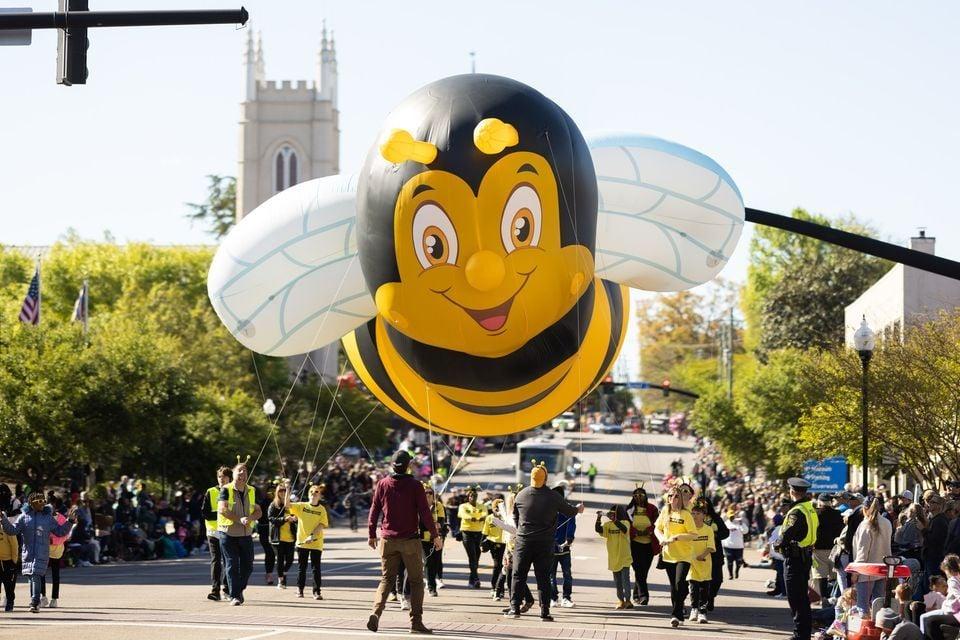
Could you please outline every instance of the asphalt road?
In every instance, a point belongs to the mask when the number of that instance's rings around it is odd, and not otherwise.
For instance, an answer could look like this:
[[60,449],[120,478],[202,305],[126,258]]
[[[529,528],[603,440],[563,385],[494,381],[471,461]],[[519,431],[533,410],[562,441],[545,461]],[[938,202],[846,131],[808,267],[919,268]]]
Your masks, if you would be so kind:
[[[208,568],[205,558],[105,565],[64,571],[60,608],[27,613],[28,589],[22,578],[18,586],[18,607],[13,613],[0,613],[0,638],[22,639],[70,636],[71,640],[158,639],[189,637],[236,640],[372,636],[364,627],[379,574],[379,559],[366,545],[365,530],[353,535],[342,521],[329,530],[323,561],[323,602],[297,598],[295,587],[283,591],[264,585],[263,566],[259,556],[243,608],[206,600]],[[450,538],[445,553],[445,587],[437,598],[427,598],[425,620],[439,638],[645,638],[782,638],[788,636],[789,612],[785,602],[762,595],[772,571],[746,568],[738,580],[725,583],[709,625],[686,624],[677,631],[669,627],[669,594],[664,572],[651,569],[652,602],[646,608],[630,611],[615,611],[616,596],[602,541],[593,531],[594,510],[625,502],[637,482],[643,482],[650,493],[660,494],[659,478],[678,456],[690,461],[690,444],[664,435],[573,435],[576,455],[600,468],[595,492],[574,492],[573,501],[583,500],[588,510],[578,518],[578,536],[573,548],[574,609],[554,609],[555,623],[547,624],[529,614],[519,621],[506,620],[499,615],[504,603],[493,601],[487,588],[476,590],[466,588],[466,557],[461,546]],[[513,453],[492,453],[470,459],[451,484],[476,484],[493,489],[514,482]],[[396,603],[390,603],[381,623],[380,637],[407,636],[407,618]],[[481,576],[487,585],[490,574],[489,554],[482,557]]]

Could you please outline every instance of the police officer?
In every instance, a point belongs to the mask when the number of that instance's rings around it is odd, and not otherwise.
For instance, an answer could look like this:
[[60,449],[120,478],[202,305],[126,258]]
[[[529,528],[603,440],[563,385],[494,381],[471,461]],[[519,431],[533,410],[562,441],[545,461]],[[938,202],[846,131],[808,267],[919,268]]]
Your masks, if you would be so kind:
[[790,640],[810,640],[812,625],[811,609],[808,593],[808,585],[812,563],[812,556],[818,528],[818,516],[807,492],[810,486],[809,482],[801,478],[790,478],[788,482],[792,505],[786,515],[781,531],[781,539],[778,550],[784,555],[784,576],[788,601],[794,621],[794,630]]

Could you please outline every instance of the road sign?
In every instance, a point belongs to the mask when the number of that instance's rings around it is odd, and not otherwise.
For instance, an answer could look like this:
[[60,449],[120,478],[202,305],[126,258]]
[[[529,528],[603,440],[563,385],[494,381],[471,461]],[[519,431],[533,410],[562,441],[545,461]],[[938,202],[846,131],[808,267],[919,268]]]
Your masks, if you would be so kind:
[[842,491],[847,479],[847,461],[842,455],[821,460],[808,460],[803,463],[803,478],[812,484],[809,491],[813,493]]
[[[14,30],[0,30],[0,46],[27,46],[31,44],[32,40],[32,29],[16,29]],[[14,8],[0,8],[0,13],[31,13],[33,10],[27,7],[18,7]]]

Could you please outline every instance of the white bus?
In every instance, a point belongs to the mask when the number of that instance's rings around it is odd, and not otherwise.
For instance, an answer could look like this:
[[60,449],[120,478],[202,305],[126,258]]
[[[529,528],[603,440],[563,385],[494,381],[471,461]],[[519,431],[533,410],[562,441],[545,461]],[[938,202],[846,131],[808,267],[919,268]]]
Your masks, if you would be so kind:
[[568,439],[557,439],[546,436],[538,436],[521,441],[517,446],[516,473],[516,481],[525,485],[529,485],[530,475],[534,459],[537,463],[544,462],[552,482],[560,478],[569,478],[570,470],[578,460],[572,456],[572,441]]

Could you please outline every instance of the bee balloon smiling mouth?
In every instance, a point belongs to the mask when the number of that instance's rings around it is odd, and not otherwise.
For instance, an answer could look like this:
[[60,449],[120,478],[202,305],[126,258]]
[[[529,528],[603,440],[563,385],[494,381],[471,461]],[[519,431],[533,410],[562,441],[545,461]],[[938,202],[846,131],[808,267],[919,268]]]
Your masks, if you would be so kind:
[[257,352],[281,357],[305,353],[339,339],[360,380],[390,410],[412,423],[451,433],[488,437],[521,431],[554,418],[595,387],[610,369],[620,349],[627,325],[627,287],[656,291],[684,290],[716,277],[738,242],[744,219],[742,197],[730,176],[710,158],[685,146],[646,135],[623,133],[584,138],[572,118],[553,102],[526,84],[498,76],[472,74],[441,79],[411,94],[392,111],[357,176],[330,176],[306,181],[276,195],[238,223],[216,253],[208,278],[209,296],[221,320],[238,340]]

